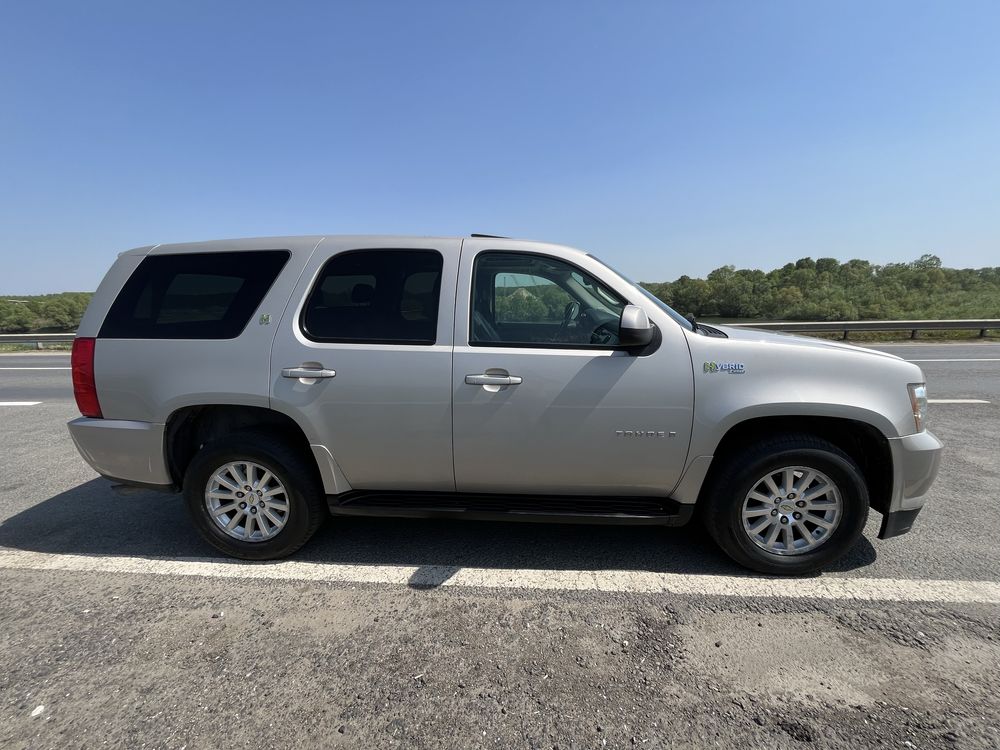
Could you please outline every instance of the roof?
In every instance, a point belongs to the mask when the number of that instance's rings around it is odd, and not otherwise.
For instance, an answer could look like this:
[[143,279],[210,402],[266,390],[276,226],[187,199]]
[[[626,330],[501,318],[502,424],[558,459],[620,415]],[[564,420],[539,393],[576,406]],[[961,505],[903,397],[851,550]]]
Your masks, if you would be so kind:
[[294,252],[311,252],[320,242],[334,240],[339,242],[354,240],[363,246],[381,245],[385,247],[405,247],[408,242],[420,241],[421,244],[436,241],[455,243],[469,238],[482,239],[486,238],[535,245],[552,245],[547,243],[488,235],[474,234],[468,237],[458,236],[388,235],[314,235],[280,236],[223,239],[181,243],[165,243],[134,248],[121,253],[121,255],[169,254],[190,253],[223,252],[270,249],[286,249]]

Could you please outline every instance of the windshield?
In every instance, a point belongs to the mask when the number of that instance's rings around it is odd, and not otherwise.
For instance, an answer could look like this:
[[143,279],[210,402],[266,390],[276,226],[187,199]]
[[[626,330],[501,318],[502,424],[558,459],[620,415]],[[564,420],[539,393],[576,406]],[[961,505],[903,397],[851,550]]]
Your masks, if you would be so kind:
[[659,308],[665,312],[680,325],[688,330],[695,330],[691,323],[683,316],[647,290],[638,284],[634,282],[626,276],[592,254],[587,255],[593,259],[634,287],[639,291]]

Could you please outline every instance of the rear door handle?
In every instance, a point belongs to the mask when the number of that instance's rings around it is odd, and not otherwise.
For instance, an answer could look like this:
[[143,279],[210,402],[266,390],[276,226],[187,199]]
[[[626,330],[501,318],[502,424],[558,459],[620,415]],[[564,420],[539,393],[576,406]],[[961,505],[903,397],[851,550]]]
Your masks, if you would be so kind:
[[497,386],[514,385],[522,384],[522,378],[518,376],[508,376],[481,374],[470,374],[465,376],[465,383],[472,385],[493,385]]
[[331,369],[312,368],[302,367],[290,367],[281,369],[281,377],[297,379],[304,378],[316,379],[321,378],[332,378],[336,376],[336,372]]

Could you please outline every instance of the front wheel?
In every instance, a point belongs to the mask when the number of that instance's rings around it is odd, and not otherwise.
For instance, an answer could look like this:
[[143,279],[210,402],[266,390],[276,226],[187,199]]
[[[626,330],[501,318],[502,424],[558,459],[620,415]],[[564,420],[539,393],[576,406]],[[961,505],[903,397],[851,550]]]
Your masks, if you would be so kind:
[[208,444],[194,456],[184,476],[184,496],[189,513],[195,526],[206,541],[225,554],[246,560],[271,560],[291,555],[306,543],[326,516],[325,497],[315,468],[286,441],[261,433],[247,432],[235,434]]
[[764,441],[730,458],[710,484],[702,513],[707,530],[723,550],[738,563],[759,572],[774,574],[802,574],[815,571],[846,553],[858,540],[866,524],[869,507],[868,491],[860,469],[850,457],[831,443],[809,435],[794,435]]

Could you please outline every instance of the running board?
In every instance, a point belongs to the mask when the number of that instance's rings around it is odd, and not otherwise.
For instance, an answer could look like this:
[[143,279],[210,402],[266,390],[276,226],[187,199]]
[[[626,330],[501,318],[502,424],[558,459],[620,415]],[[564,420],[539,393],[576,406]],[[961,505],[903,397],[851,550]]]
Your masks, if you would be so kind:
[[340,516],[368,516],[418,518],[455,518],[483,520],[601,524],[681,526],[691,518],[694,507],[665,498],[639,497],[564,496],[391,492],[385,491],[356,491],[327,496],[330,513]]

